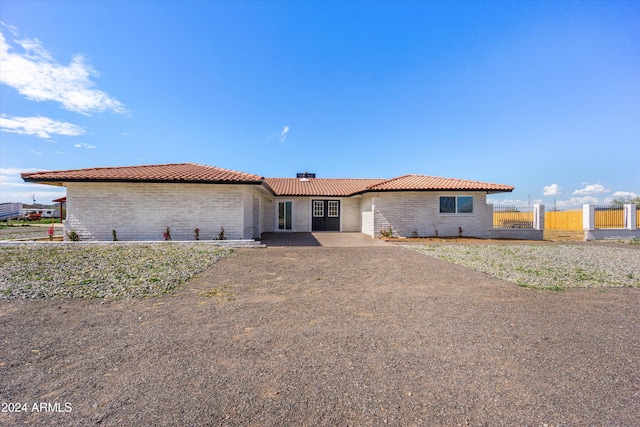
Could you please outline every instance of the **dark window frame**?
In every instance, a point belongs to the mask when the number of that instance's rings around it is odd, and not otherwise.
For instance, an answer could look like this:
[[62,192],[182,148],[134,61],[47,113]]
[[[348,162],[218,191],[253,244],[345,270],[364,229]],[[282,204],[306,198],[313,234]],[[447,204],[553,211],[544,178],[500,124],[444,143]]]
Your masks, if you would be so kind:
[[476,212],[474,210],[475,200],[474,196],[466,195],[457,195],[453,196],[439,196],[439,213],[442,215],[472,215]]

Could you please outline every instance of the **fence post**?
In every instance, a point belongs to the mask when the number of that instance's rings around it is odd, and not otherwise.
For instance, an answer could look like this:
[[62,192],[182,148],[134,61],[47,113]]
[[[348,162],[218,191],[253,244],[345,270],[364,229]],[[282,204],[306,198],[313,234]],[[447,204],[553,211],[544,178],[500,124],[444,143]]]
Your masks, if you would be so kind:
[[583,230],[595,230],[595,205],[583,204]]
[[637,225],[637,206],[634,204],[624,204],[624,225],[626,229],[631,230],[636,230],[637,228],[636,223]]
[[487,208],[486,212],[487,216],[487,228],[489,229],[493,229],[494,225],[493,204],[486,204],[486,208]]
[[537,230],[544,230],[545,225],[544,223],[545,217],[545,206],[541,204],[535,204],[533,205],[533,209],[534,221],[533,228]]

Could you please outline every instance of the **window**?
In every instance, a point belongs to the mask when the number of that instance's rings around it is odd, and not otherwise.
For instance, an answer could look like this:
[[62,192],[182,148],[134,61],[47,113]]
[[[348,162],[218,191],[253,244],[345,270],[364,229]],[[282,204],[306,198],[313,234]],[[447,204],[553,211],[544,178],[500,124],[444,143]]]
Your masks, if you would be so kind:
[[313,217],[324,217],[324,202],[322,201],[314,201],[313,204]]
[[440,214],[473,214],[473,196],[444,196],[440,198]]
[[339,217],[339,201],[328,201],[328,217]]

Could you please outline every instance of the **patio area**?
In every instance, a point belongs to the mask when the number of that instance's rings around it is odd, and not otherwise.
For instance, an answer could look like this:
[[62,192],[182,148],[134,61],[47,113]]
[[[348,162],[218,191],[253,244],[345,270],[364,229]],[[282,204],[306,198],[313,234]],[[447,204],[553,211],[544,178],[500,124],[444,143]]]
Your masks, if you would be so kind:
[[354,232],[292,232],[290,233],[263,233],[261,242],[268,247],[299,246],[345,247],[363,247],[386,246],[392,246],[392,244],[371,237],[362,233]]

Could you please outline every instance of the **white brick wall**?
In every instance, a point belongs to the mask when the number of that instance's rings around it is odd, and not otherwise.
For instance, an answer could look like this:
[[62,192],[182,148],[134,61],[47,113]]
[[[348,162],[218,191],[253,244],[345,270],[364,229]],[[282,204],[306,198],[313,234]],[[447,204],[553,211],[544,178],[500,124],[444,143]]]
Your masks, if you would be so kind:
[[310,199],[307,197],[277,197],[273,199],[266,199],[265,208],[265,231],[279,231],[276,225],[278,214],[278,202],[292,202],[292,230],[287,230],[285,231],[300,232],[307,232],[311,231],[309,219],[310,211]]
[[271,232],[275,231],[276,206],[275,201],[273,197],[263,197],[262,212],[262,221],[261,219],[262,227],[262,232]]
[[306,197],[297,197],[289,199],[293,201],[293,231],[298,232],[311,232],[310,213],[311,205],[310,198]]
[[[422,236],[434,236],[437,229],[439,236],[458,236],[458,226],[463,228],[463,236],[488,237],[486,205],[486,194],[482,192],[386,192],[376,194],[371,200],[374,223],[373,228],[373,237],[379,236],[381,230],[385,230],[392,226],[395,235],[409,237],[415,232]],[[439,214],[439,196],[474,196],[474,212],[470,214]]]
[[261,224],[261,202],[262,198],[256,195],[253,195],[253,239],[259,239],[262,231]]
[[248,186],[243,186],[243,210],[244,214],[243,223],[244,227],[243,230],[243,238],[253,238],[254,233],[253,231],[254,227],[253,220],[253,209],[254,205],[253,200],[254,193],[253,189]]
[[112,230],[116,230],[119,240],[162,240],[165,229],[169,225],[173,240],[193,240],[195,227],[200,228],[200,239],[206,240],[217,238],[221,226],[225,228],[225,236],[229,239],[251,239],[253,234],[253,194],[259,194],[257,190],[247,185],[155,183],[71,183],[67,184],[67,219],[64,232],[74,231],[80,235],[81,240],[112,240]]
[[341,199],[341,213],[342,227],[341,231],[346,232],[360,232],[362,229],[360,206],[362,198],[363,197],[358,196],[354,197]]
[[361,232],[370,236],[375,237],[374,226],[373,199],[373,197],[369,194],[364,194],[360,200],[361,224]]
[[[67,183],[67,205],[68,211],[65,232],[74,231],[80,235],[81,240],[110,240],[115,229],[120,240],[161,240],[166,227],[170,227],[173,240],[193,240],[195,227],[200,228],[200,239],[207,240],[217,238],[220,227],[224,227],[227,239],[251,239],[263,232],[276,231],[277,201],[293,201],[293,232],[311,232],[311,201],[314,197],[270,197],[251,185],[155,183]],[[482,192],[453,193],[449,192],[383,192],[348,198],[341,198],[341,228],[343,232],[360,231],[374,237],[391,226],[397,236],[411,236],[415,230],[420,236],[433,236],[437,228],[439,236],[457,236],[459,227],[463,228],[463,236],[492,237],[491,216],[487,214],[486,194]],[[439,196],[474,196],[474,212],[470,214],[443,215],[439,213]]]
[[361,231],[360,208],[360,197],[348,198],[314,197],[299,196],[295,197],[287,197],[265,198],[264,203],[264,227],[263,231],[277,231],[276,226],[277,210],[278,202],[283,201],[292,201],[293,218],[292,231],[297,232],[310,232],[312,221],[312,200],[340,200],[341,231],[348,232],[352,231],[357,232]]

